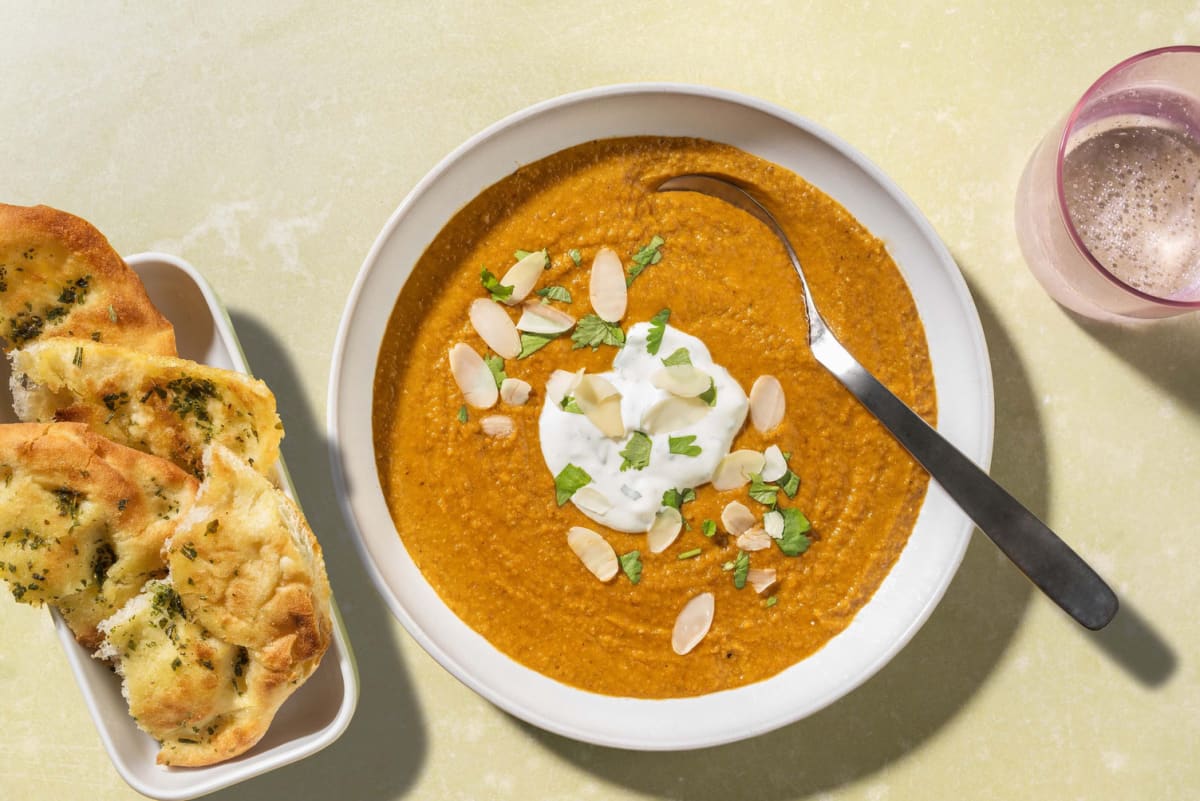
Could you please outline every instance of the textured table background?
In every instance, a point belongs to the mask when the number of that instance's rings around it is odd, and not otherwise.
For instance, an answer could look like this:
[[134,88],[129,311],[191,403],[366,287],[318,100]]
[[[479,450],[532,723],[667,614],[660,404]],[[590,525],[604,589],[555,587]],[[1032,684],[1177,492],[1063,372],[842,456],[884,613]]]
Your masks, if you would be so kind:
[[[1147,11],[1132,3],[865,3],[565,2],[204,4],[204,11],[152,3],[24,3],[0,2],[0,200],[50,204],[88,217],[125,253],[154,249],[176,253],[201,268],[228,305],[254,370],[274,387],[289,432],[283,450],[326,557],[359,659],[363,701],[343,739],[315,757],[212,797],[222,799],[738,799],[1185,799],[1200,793],[1199,538],[1195,530],[1200,442],[1200,315],[1130,331],[1077,323],[1046,298],[1024,267],[1011,226],[1017,177],[1036,142],[1097,75],[1121,58],[1154,46],[1200,41],[1200,4],[1159,0]],[[535,101],[598,84],[645,80],[691,81],[746,92],[810,117],[847,139],[896,180],[931,220],[966,274],[986,330],[996,383],[995,475],[1075,544],[1115,584],[1126,606],[1115,623],[1098,636],[1079,629],[1038,595],[978,533],[943,603],[912,643],[866,686],[813,718],[750,742],[695,753],[637,754],[586,746],[534,730],[496,710],[450,677],[407,637],[376,596],[345,533],[331,490],[324,438],[324,398],[333,338],[348,288],[375,235],[407,191],[443,155],[480,128]],[[103,751],[46,615],[3,598],[0,606],[0,798],[9,799],[132,799]]]

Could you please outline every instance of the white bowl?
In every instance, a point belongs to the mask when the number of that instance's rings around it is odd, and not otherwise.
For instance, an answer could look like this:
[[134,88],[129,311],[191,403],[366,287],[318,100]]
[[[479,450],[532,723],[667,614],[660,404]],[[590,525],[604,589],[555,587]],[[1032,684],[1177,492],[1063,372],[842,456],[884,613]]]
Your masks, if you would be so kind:
[[[122,695],[119,678],[76,642],[67,624],[55,613],[56,632],[103,743],[118,773],[133,789],[146,796],[164,801],[182,801],[204,795],[309,756],[335,741],[348,726],[358,699],[358,678],[344,625],[334,604],[334,640],[316,672],[283,704],[266,735],[253,749],[235,759],[212,766],[196,768],[167,768],[156,765],[158,742],[137,728]],[[179,355],[202,363],[244,373],[250,373],[230,320],[212,289],[193,267],[175,256],[148,252],[125,259],[140,276],[154,305],[174,324]],[[295,501],[294,489],[281,458],[273,476],[285,493]],[[15,422],[8,403],[0,404],[0,422]],[[8,387],[8,362],[0,358],[0,386]]]
[[905,551],[873,597],[843,632],[813,655],[770,679],[735,689],[684,699],[648,700],[598,695],[562,684],[510,660],[454,615],[422,576],[407,553],[389,515],[376,470],[372,433],[372,382],[383,333],[396,298],[423,251],[456,211],[518,166],[592,139],[643,134],[699,137],[728,143],[792,170],[836,199],[887,245],[908,283],[927,332],[938,401],[938,430],[985,469],[990,461],[993,428],[991,371],[978,316],[958,268],[923,216],[886,176],[833,134],[786,110],[731,92],[684,85],[640,84],[594,89],[541,103],[493,125],[451,153],[417,185],[390,218],[364,262],[347,303],[334,352],[328,402],[328,421],[335,480],[342,506],[367,567],[393,613],[423,647],[461,681],[503,709],[539,727],[583,741],[632,749],[683,749],[709,746],[757,735],[812,714],[861,684],[898,652],[931,613],[959,565],[974,526],[936,485],[931,486]]

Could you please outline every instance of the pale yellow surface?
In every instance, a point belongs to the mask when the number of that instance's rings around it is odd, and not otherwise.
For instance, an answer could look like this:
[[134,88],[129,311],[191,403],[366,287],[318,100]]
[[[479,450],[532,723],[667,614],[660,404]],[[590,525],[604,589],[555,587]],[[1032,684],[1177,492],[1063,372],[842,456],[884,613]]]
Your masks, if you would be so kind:
[[[1012,228],[1012,201],[1022,165],[1040,137],[1099,73],[1125,56],[1160,45],[1200,41],[1200,6],[1193,2],[1019,3],[855,3],[567,2],[244,4],[198,10],[158,3],[5,3],[0,6],[0,200],[55,205],[91,219],[123,253],[154,249],[177,253],[202,270],[229,306],[252,366],[275,390],[288,433],[283,449],[325,554],[362,670],[362,702],[346,736],[319,755],[212,797],[224,799],[802,799],[1190,799],[1200,794],[1200,596],[1196,477],[1200,468],[1200,317],[1177,319],[1135,332],[1078,324],[1046,297],[1024,267]],[[373,590],[345,533],[330,487],[324,438],[325,388],[334,333],[353,278],[378,230],[405,194],[438,159],[478,129],[533,102],[594,85],[647,79],[705,83],[758,96],[815,119],[859,148],[912,196],[957,258],[979,305],[995,373],[997,418],[993,474],[1073,542],[1115,584],[1126,607],[1108,631],[1094,636],[1071,623],[977,535],[945,600],[903,653],[861,689],[814,717],[757,740],[696,753],[636,754],[586,746],[537,731],[496,710],[441,669],[395,623]],[[135,798],[108,762],[45,614],[0,598],[0,796],[7,800]]]

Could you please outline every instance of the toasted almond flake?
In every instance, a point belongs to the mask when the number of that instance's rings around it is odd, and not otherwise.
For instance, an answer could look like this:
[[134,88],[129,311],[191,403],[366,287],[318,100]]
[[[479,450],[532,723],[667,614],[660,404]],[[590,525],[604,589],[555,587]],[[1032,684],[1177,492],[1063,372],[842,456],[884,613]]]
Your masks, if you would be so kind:
[[672,639],[672,648],[678,655],[685,655],[695,648],[707,634],[713,621],[715,609],[715,598],[711,592],[705,592],[689,600],[678,615],[673,628]]
[[780,512],[772,510],[765,513],[763,517],[763,527],[768,536],[774,539],[778,539],[782,537],[785,522],[783,516]]
[[752,511],[743,504],[737,501],[732,501],[725,506],[721,516],[722,523],[725,529],[730,535],[737,536],[754,526],[757,521]]
[[521,351],[520,335],[504,307],[488,299],[476,299],[471,304],[469,310],[469,321],[476,332],[493,351],[505,359],[517,358]]
[[510,405],[523,405],[527,402],[531,392],[531,385],[527,382],[521,379],[513,378],[509,377],[504,379],[499,388],[499,393],[501,400]]
[[710,375],[690,364],[680,364],[667,366],[658,370],[652,377],[652,381],[655,387],[665,390],[675,396],[689,398],[698,396],[708,390],[713,382]]
[[503,415],[491,415],[483,418],[480,421],[481,428],[486,435],[494,437],[506,437],[512,434],[515,429],[513,421],[510,417]]
[[536,251],[523,258],[510,268],[500,280],[500,285],[513,286],[513,291],[509,297],[503,300],[504,305],[513,306],[524,300],[535,286],[546,265],[546,254],[542,251]]
[[605,515],[612,507],[612,503],[603,493],[590,486],[585,486],[574,493],[570,500],[581,509],[599,515]]
[[761,475],[762,480],[766,482],[773,482],[779,480],[787,473],[788,467],[781,450],[777,445],[772,445],[764,451],[764,465]]
[[535,300],[526,300],[522,308],[522,314],[515,327],[521,331],[544,334],[559,334],[572,328],[576,322],[574,317],[551,306],[545,305]]
[[586,371],[581,369],[575,373],[562,370],[554,370],[547,380],[546,387],[546,396],[548,401],[555,405],[560,405],[563,398],[573,392],[575,387]]
[[779,424],[783,418],[785,411],[785,396],[781,383],[772,375],[763,375],[756,379],[749,394],[749,408],[751,420],[754,427],[760,432],[766,433]]
[[597,375],[582,375],[573,391],[577,404],[589,421],[608,437],[621,439],[625,434],[625,428],[621,414],[621,394],[611,383]]
[[482,358],[470,346],[463,343],[457,343],[449,350],[449,361],[453,377],[467,404],[475,408],[484,409],[492,407],[498,399],[498,392],[493,375]]
[[736,541],[739,548],[746,552],[762,550],[770,548],[773,542],[772,538],[768,536],[761,526],[756,525],[738,536]]
[[584,527],[572,527],[567,534],[568,545],[592,574],[602,581],[609,581],[616,575],[618,568],[617,556],[611,545],[597,533]]
[[647,543],[649,550],[653,553],[660,553],[672,544],[678,536],[682,528],[682,518],[680,512],[672,507],[662,507],[656,515],[647,535]]
[[659,401],[649,408],[643,415],[641,423],[644,430],[651,435],[674,432],[692,425],[704,418],[711,410],[707,403],[697,398],[685,398],[672,396]]
[[590,274],[589,293],[590,303],[597,316],[608,322],[618,322],[625,314],[627,303],[627,288],[624,269],[619,256],[611,248],[600,248],[593,261]]
[[749,482],[752,474],[761,473],[765,461],[763,455],[756,451],[745,449],[740,449],[727,454],[717,465],[712,480],[713,487],[719,491],[737,489]]
[[756,593],[761,594],[772,586],[776,581],[776,569],[750,569],[747,574],[747,582],[752,586]]

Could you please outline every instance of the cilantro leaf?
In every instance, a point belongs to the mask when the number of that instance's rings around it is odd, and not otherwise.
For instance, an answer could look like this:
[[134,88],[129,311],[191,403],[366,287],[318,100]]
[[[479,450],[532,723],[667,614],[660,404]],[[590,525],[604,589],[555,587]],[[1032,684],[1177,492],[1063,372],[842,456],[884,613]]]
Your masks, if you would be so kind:
[[764,605],[767,608],[773,607],[778,601],[778,597],[773,595],[766,600]]
[[701,530],[704,536],[710,538],[714,536],[716,532],[716,525],[714,521],[710,519],[705,519],[701,525]]
[[710,387],[698,396],[703,401],[709,406],[712,407],[716,405],[717,390],[716,388],[714,379],[710,379]]
[[734,584],[735,588],[740,589],[744,588],[747,580],[750,560],[748,552],[739,550],[733,569],[734,575]]
[[669,453],[694,457],[699,456],[702,451],[701,447],[691,444],[696,440],[696,435],[686,435],[688,436],[672,437],[668,437]]
[[561,400],[559,405],[562,410],[569,413],[579,414],[583,414],[582,410],[578,405],[574,397],[573,396],[566,395]]
[[556,502],[559,507],[563,506],[573,495],[577,491],[593,481],[588,473],[575,465],[568,463],[559,474],[555,476]]
[[521,351],[517,358],[519,360],[526,358],[544,347],[559,336],[559,334],[545,334],[526,332],[521,332]]
[[760,473],[756,473],[751,475],[751,480],[749,494],[752,499],[766,506],[773,507],[777,504],[777,493],[779,488],[773,485],[764,482]]
[[626,280],[627,287],[632,285],[633,281],[649,266],[656,264],[662,259],[660,248],[665,242],[660,236],[656,235],[649,242],[633,255],[634,266],[630,268]]
[[810,539],[804,534],[811,529],[811,525],[807,518],[796,508],[785,508],[778,510],[784,515],[784,527],[782,535],[776,542],[782,552],[786,555],[792,557],[797,556],[807,550],[810,544]]
[[492,375],[498,388],[507,377],[507,375],[504,370],[504,359],[497,355],[493,355],[489,354],[483,358]]
[[782,478],[775,482],[786,495],[789,499],[795,497],[798,491],[800,482],[799,476],[789,469]]
[[544,248],[539,251],[529,251],[521,249],[516,250],[513,255],[515,260],[518,262],[535,253],[540,253],[543,255],[544,263],[544,269],[549,269],[550,261],[548,249]]
[[625,344],[625,335],[619,325],[605,321],[594,314],[588,314],[579,320],[571,337],[574,344],[572,349],[578,349],[589,346],[595,351],[602,344],[621,347]]
[[484,289],[488,291],[493,299],[497,301],[503,301],[511,296],[514,288],[512,286],[502,285],[497,277],[490,272],[487,268],[483,268],[481,272],[481,283]]
[[468,419],[468,411],[466,405],[461,405],[457,413],[457,418],[460,423],[466,423]]
[[671,313],[669,308],[664,308],[655,315],[650,322],[651,327],[648,333],[646,346],[647,352],[653,355],[657,355],[661,346],[666,324],[668,321]]
[[635,585],[640,582],[643,567],[640,558],[640,551],[636,550],[619,556],[619,562],[622,570],[629,579],[631,583]]
[[684,503],[691,502],[696,500],[696,494],[694,488],[688,488],[684,489],[670,489],[664,492],[661,502],[663,506],[669,506],[681,511]]
[[580,265],[582,261],[582,257],[581,252],[577,249],[572,249],[567,253],[576,266]]
[[536,290],[536,294],[549,300],[564,302],[568,304],[572,302],[572,297],[569,291],[563,287],[558,285],[552,285]]
[[664,366],[687,365],[692,364],[688,350],[685,348],[680,348],[661,360]]
[[619,470],[623,472],[628,469],[641,470],[648,466],[650,462],[651,448],[652,442],[648,435],[639,431],[634,431],[625,448],[618,454],[624,458]]

